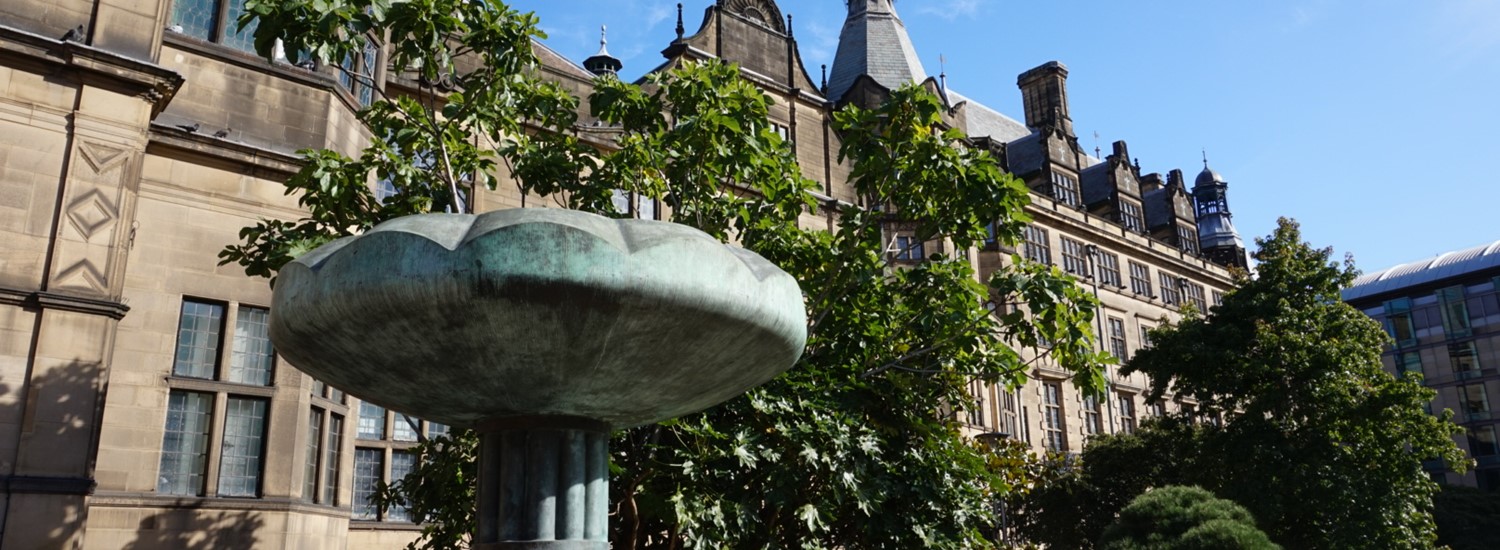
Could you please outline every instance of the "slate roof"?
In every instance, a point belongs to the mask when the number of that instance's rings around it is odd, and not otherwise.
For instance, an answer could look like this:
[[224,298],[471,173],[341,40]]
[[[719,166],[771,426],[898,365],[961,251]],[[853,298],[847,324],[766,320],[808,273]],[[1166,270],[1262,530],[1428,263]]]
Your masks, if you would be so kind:
[[963,111],[967,133],[971,137],[986,137],[999,142],[1011,142],[1031,134],[1030,130],[1021,123],[997,111],[952,90],[947,90],[947,94],[952,105],[967,104]]
[[1115,189],[1109,178],[1111,171],[1109,163],[1101,162],[1085,168],[1080,174],[1080,184],[1083,203],[1087,205],[1093,205],[1108,200]]
[[557,69],[573,73],[573,75],[586,80],[592,81],[596,75],[586,69],[581,65],[552,49],[539,40],[533,39],[532,43],[534,52],[541,64]]
[[894,89],[905,83],[922,81],[927,77],[903,23],[897,15],[891,0],[851,0],[849,4],[849,13],[840,34],[840,40],[828,81],[827,97],[835,101],[842,97],[860,75],[868,75],[884,87]]
[[1007,143],[1006,154],[1008,162],[1007,168],[1009,172],[1019,175],[1026,175],[1041,169],[1046,161],[1045,147],[1040,134],[1034,133]]
[[1144,192],[1142,198],[1146,224],[1148,229],[1162,226],[1171,223],[1174,213],[1168,186],[1164,186]]
[[1403,264],[1359,277],[1346,289],[1342,290],[1342,297],[1346,302],[1387,292],[1421,285],[1486,270],[1500,270],[1500,241],[1488,244],[1443,254],[1431,259]]

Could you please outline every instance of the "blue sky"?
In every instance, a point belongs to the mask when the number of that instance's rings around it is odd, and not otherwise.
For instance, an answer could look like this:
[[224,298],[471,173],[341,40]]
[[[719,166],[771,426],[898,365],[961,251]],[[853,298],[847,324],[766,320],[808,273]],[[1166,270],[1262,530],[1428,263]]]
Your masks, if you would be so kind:
[[[935,74],[945,56],[949,87],[1015,118],[1022,116],[1015,75],[1052,59],[1068,65],[1071,113],[1083,147],[1109,150],[1112,141],[1124,139],[1147,172],[1183,168],[1190,180],[1201,168],[1205,148],[1212,166],[1230,182],[1230,202],[1239,231],[1247,240],[1270,233],[1278,216],[1296,217],[1311,243],[1353,253],[1360,268],[1370,271],[1500,239],[1500,0],[1278,0],[1242,1],[1168,0],[1145,2],[1065,0],[899,0],[896,4],[926,69]],[[609,25],[610,52],[625,61],[624,77],[636,77],[663,61],[659,53],[674,36],[676,2],[661,0],[535,0],[511,2],[515,8],[538,13],[550,46],[578,61],[597,51],[599,25]],[[819,64],[831,64],[846,8],[839,0],[779,1],[783,13],[792,14],[804,62],[815,76]],[[712,0],[684,0],[687,32],[695,31]]]

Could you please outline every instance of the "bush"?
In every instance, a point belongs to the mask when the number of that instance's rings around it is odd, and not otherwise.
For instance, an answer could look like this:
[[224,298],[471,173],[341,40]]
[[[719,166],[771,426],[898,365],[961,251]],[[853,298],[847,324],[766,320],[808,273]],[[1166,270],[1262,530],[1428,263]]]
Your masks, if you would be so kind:
[[1212,493],[1197,487],[1169,486],[1147,492],[1136,498],[1120,512],[1119,518],[1105,531],[1098,548],[1109,550],[1262,550],[1279,549],[1255,524],[1254,519],[1248,511],[1232,501],[1217,498]]

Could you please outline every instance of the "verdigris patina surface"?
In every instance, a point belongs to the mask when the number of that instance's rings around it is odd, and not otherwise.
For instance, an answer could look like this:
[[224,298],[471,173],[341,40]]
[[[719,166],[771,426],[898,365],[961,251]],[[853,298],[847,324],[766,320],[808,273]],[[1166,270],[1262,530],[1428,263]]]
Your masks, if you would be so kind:
[[759,256],[678,224],[637,220],[616,220],[581,212],[552,209],[511,209],[478,215],[434,214],[395,219],[360,236],[333,242],[285,266],[276,282],[270,332],[278,352],[301,370],[374,403],[439,422],[474,427],[482,434],[478,548],[606,548],[608,436],[612,429],[660,421],[711,407],[775,376],[796,362],[806,342],[806,316],[797,281]]

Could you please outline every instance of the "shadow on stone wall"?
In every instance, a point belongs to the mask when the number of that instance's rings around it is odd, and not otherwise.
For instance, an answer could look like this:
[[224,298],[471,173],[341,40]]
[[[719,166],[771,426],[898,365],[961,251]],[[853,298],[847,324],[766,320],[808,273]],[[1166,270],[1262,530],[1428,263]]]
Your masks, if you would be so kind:
[[141,520],[134,539],[125,546],[124,550],[217,550],[222,549],[233,550],[257,548],[259,540],[255,533],[265,524],[257,513],[249,511],[229,512],[224,511],[214,512],[189,509],[183,509],[154,514]]
[[93,431],[96,427],[96,405],[102,397],[97,390],[102,368],[98,363],[75,360],[55,366],[32,364],[29,383],[24,376],[7,379],[0,378],[0,397],[7,403],[0,413],[0,423],[7,424],[0,432],[10,448],[0,454],[0,486],[5,490],[0,505],[4,537],[0,546],[49,548],[70,545],[82,527],[84,495],[92,493],[94,481],[89,475],[92,459]]

